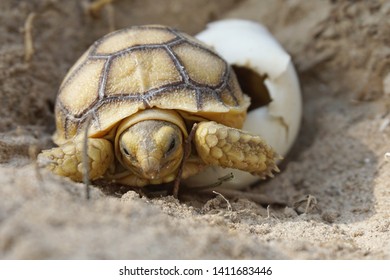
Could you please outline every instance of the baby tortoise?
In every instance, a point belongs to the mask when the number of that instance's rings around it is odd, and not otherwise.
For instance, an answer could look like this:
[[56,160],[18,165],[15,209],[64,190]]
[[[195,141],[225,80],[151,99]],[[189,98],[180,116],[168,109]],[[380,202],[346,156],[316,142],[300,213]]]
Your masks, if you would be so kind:
[[[88,126],[87,156],[89,161],[89,176],[91,180],[101,179],[131,186],[141,187],[146,185],[173,182],[178,175],[186,178],[197,173],[209,164],[243,170],[263,177],[272,175],[272,171],[277,170],[275,161],[278,157],[277,153],[259,137],[241,130],[250,102],[249,97],[242,93],[235,74],[227,62],[206,45],[196,39],[169,27],[153,25],[131,27],[108,34],[94,43],[81,57],[69,71],[60,87],[55,109],[57,131],[52,138],[58,147],[42,151],[37,161],[59,175],[69,177],[76,181],[82,181],[84,171],[83,156],[84,133]],[[188,158],[184,158],[186,139],[191,135],[192,150]]]

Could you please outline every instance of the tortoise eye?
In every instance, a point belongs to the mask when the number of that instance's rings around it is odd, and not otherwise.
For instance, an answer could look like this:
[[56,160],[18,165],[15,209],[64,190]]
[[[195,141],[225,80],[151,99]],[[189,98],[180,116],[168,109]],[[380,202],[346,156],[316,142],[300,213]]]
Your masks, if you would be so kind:
[[168,154],[173,151],[176,145],[176,140],[174,137],[171,141],[167,150],[167,154]]
[[133,154],[123,145],[121,145],[122,154],[123,154],[129,159],[133,162],[136,162],[137,161]]
[[129,151],[125,148],[123,148],[123,152],[126,156],[130,156],[130,155]]

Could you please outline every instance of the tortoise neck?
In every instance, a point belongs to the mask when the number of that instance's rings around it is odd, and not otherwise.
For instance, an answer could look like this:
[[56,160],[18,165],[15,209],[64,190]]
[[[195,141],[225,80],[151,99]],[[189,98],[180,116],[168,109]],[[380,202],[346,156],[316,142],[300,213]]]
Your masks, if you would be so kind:
[[165,110],[155,108],[157,109],[149,109],[140,111],[122,120],[119,125],[116,134],[116,138],[125,130],[136,123],[146,120],[158,120],[170,122],[178,126],[182,131],[184,136],[187,138],[188,134],[185,123],[183,119],[179,114],[172,110]]

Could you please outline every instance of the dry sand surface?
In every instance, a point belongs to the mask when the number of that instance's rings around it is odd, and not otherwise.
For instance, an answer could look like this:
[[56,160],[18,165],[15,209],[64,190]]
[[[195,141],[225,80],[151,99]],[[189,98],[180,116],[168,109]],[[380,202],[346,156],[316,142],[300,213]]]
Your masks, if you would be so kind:
[[[386,162],[384,155],[390,150],[390,1],[381,1],[228,0],[224,1],[197,0],[133,1],[118,0],[93,14],[86,12],[89,1],[30,0],[26,1],[0,0],[0,258],[7,259],[275,259],[390,259],[390,162]],[[287,206],[266,208],[245,198],[229,198],[230,207],[221,196],[188,196],[183,202],[168,196],[157,198],[141,198],[131,190],[123,194],[113,191],[107,194],[93,187],[90,201],[85,201],[83,185],[36,169],[34,157],[35,152],[53,145],[49,137],[54,131],[53,105],[58,87],[67,70],[91,43],[112,29],[138,24],[157,23],[172,25],[191,34],[196,34],[211,20],[234,17],[251,19],[265,24],[292,56],[298,72],[303,92],[304,112],[301,131],[294,147],[282,166],[282,172],[273,179],[247,190],[247,194],[264,194],[273,199],[285,202]],[[34,53],[25,55],[25,34],[32,34]],[[306,203],[297,208],[297,203],[310,195],[315,198],[304,214]],[[29,17],[31,24],[24,25]]]

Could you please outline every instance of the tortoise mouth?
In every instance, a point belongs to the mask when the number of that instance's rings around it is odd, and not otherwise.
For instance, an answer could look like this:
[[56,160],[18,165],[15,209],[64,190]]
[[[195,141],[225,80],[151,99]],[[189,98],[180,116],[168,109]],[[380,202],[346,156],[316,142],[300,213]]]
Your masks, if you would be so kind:
[[266,75],[259,75],[258,73],[248,66],[244,66],[232,65],[232,67],[237,77],[240,86],[243,92],[248,95],[251,99],[251,104],[248,110],[249,111],[253,110],[257,108],[265,106],[272,102],[272,99],[268,90],[264,83],[268,76]]
[[165,178],[177,173],[181,161],[173,160],[171,160],[164,163],[158,168],[158,167],[152,172],[147,172],[142,168],[138,168],[134,166],[125,166],[125,167],[137,176],[144,179],[149,180],[162,180]]

